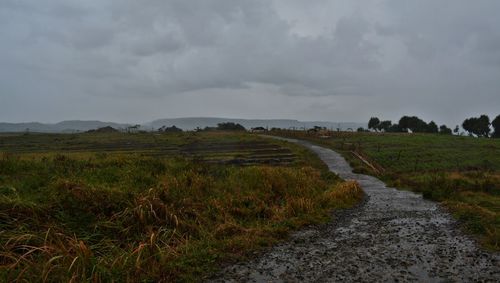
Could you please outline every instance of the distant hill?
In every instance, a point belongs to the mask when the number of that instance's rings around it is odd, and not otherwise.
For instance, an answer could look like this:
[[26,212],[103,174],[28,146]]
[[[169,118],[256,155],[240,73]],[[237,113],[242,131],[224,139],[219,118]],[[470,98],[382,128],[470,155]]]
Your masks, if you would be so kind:
[[[289,128],[301,129],[305,127],[307,129],[316,126],[324,127],[334,130],[338,128],[342,130],[346,130],[350,128],[355,130],[359,127],[366,127],[366,123],[358,123],[340,122],[340,123],[321,121],[302,121],[290,119],[242,119],[226,118],[204,117],[190,117],[186,118],[161,119],[140,125],[142,130],[156,130],[164,126],[168,127],[175,126],[184,130],[192,130],[197,128],[216,127],[218,123],[229,122],[238,123],[249,129],[257,127],[272,128],[280,128],[291,129]],[[111,127],[118,130],[127,128],[131,124],[125,124],[109,122],[72,120],[70,121],[64,121],[54,124],[47,124],[35,122],[25,123],[0,123],[0,132],[24,132],[28,129],[32,132],[61,133],[84,132],[100,128]]]
[[118,129],[125,128],[129,126],[128,124],[124,124],[109,122],[93,121],[89,121],[74,120],[70,121],[65,121],[54,124],[47,124],[35,122],[25,123],[0,123],[0,132],[24,132],[28,130],[31,132],[45,132],[50,133],[73,132],[84,132],[89,130],[107,127],[112,127]]
[[339,128],[346,131],[349,127],[355,130],[359,127],[367,127],[366,123],[344,122],[339,123],[322,121],[302,121],[290,119],[245,119],[223,118],[201,117],[190,117],[188,118],[160,119],[143,125],[144,128],[151,129],[151,128],[156,129],[165,126],[172,126],[174,125],[185,130],[190,130],[195,129],[198,127],[202,128],[207,127],[215,127],[218,123],[227,122],[239,123],[248,129],[256,127],[262,127],[270,129],[274,127],[287,129],[292,128],[311,128],[315,126],[325,127],[329,129],[335,129]]

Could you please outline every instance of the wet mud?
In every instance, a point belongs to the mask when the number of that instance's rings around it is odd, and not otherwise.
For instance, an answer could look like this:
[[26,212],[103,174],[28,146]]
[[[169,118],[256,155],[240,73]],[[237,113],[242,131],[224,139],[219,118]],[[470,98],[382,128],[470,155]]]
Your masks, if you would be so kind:
[[384,183],[372,176],[352,173],[352,169],[342,156],[331,150],[311,144],[307,142],[287,139],[288,141],[298,143],[311,149],[329,166],[330,170],[347,180],[356,180],[362,187],[366,194],[366,200],[359,206],[334,216],[331,222],[324,225],[310,227],[293,234],[288,241],[275,246],[252,260],[227,267],[211,282],[454,282],[500,282],[500,254],[481,250],[475,241],[461,232],[455,220],[436,203],[425,199],[414,193],[386,187]]

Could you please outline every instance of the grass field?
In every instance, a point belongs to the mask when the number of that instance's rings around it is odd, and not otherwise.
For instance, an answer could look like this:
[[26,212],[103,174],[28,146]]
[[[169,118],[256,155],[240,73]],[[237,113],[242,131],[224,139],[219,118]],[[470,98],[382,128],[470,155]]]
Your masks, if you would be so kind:
[[328,220],[331,210],[352,206],[362,198],[362,192],[357,184],[342,182],[313,154],[299,146],[242,133],[208,132],[210,133],[144,134],[6,134],[0,135],[0,281],[59,282],[113,281],[117,282],[198,281],[208,276],[222,264],[244,258],[254,251],[285,238],[290,230],[312,223]]
[[[307,139],[339,151],[349,160],[355,171],[379,176],[383,180],[392,186],[405,189],[409,189],[422,193],[424,197],[441,202],[463,225],[468,232],[477,236],[485,248],[496,250],[500,250],[500,139],[491,139],[431,134],[350,133],[342,132],[338,133],[334,132],[317,134],[308,134],[304,132],[282,131],[274,133],[283,136]],[[356,156],[360,156],[373,166],[373,169]]]

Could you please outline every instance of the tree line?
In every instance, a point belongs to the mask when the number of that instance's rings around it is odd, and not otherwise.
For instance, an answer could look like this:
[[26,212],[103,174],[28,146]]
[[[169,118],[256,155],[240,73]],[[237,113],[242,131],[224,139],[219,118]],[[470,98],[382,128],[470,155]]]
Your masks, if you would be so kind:
[[[219,123],[218,122],[217,127],[208,127],[208,126],[202,129],[198,127],[194,130],[197,131],[245,131],[246,129],[245,127],[238,123],[228,122],[222,122],[224,123]],[[174,125],[170,127],[164,126],[163,126],[156,131],[160,132],[170,133],[177,132],[183,132],[183,130]]]
[[[416,133],[436,133],[450,135],[454,133],[458,134],[460,130],[458,124],[453,131],[445,125],[438,126],[434,121],[426,122],[416,116],[403,116],[395,125],[389,120],[385,120],[381,121],[379,118],[375,117],[370,118],[368,125],[368,129],[382,132],[408,132],[410,131]],[[464,120],[461,127],[470,134],[468,135],[474,135],[478,137],[489,137],[500,138],[500,114],[490,123],[490,118],[486,115],[481,115],[478,117],[472,117]],[[494,132],[491,133],[493,127]],[[359,131],[363,130],[361,127]]]

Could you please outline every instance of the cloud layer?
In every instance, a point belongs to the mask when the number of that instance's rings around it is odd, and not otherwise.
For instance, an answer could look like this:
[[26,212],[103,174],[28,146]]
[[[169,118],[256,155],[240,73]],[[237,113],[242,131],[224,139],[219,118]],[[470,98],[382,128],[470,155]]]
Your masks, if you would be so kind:
[[500,106],[500,2],[495,0],[419,0],[352,0],[346,1],[248,0],[158,0],[136,1],[130,0],[84,1],[54,0],[46,1],[24,0],[5,0],[0,3],[0,120],[8,121],[80,119],[104,119],[129,122],[144,121],[159,117],[202,116],[274,117],[316,120],[364,121],[373,114],[394,119],[403,114],[413,114],[447,123],[460,123],[466,116],[482,113],[496,115]]

